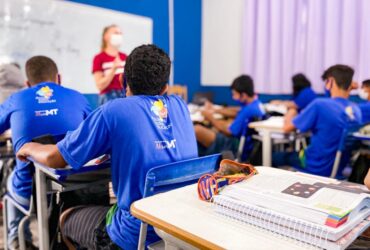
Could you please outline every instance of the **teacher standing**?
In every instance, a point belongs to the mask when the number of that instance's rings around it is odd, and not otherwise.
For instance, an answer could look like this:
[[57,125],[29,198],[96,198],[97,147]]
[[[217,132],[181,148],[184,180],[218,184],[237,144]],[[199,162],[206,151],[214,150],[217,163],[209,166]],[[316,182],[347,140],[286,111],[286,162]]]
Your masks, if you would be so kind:
[[94,58],[93,63],[93,73],[96,85],[99,91],[99,104],[101,105],[109,101],[116,98],[120,98],[125,96],[125,86],[122,85],[119,76],[124,72],[124,68],[125,62],[127,55],[119,51],[119,47],[121,46],[123,39],[122,33],[120,29],[117,25],[111,25],[104,28],[102,36],[102,40],[101,53],[97,54]]

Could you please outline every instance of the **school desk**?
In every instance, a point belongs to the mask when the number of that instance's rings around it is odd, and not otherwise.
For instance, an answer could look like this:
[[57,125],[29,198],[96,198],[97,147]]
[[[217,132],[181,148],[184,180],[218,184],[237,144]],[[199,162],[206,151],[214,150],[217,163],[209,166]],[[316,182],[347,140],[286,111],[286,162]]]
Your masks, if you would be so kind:
[[40,250],[49,250],[48,213],[47,195],[51,193],[71,191],[87,187],[93,183],[95,184],[102,183],[108,183],[110,180],[110,162],[105,162],[98,165],[91,161],[79,170],[73,170],[70,166],[60,169],[54,169],[40,164],[34,161],[35,169],[36,193],[37,215],[38,225],[39,247]]
[[135,217],[197,248],[202,249],[283,249],[287,250],[292,249],[304,249],[308,246],[296,240],[289,240],[253,226],[234,221],[223,217],[216,213],[212,208],[212,204],[198,199],[197,190],[197,185],[195,184],[139,200],[135,202],[131,205],[131,214]]
[[[263,137],[261,138],[262,144],[262,165],[267,166],[272,166],[272,138],[277,143],[285,143],[290,141],[294,141],[299,142],[298,140],[310,136],[310,133],[298,133],[294,132],[290,133],[285,133],[283,129],[284,125],[284,117],[280,116],[273,116],[266,120],[253,122],[249,123],[249,128],[255,129]],[[296,144],[296,149],[298,146]]]

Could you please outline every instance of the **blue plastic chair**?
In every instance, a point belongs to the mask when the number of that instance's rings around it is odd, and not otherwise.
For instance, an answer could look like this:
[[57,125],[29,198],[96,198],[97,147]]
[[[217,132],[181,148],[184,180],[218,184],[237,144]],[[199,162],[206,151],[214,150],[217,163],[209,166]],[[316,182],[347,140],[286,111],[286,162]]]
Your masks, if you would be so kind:
[[[201,176],[207,173],[213,173],[218,169],[221,158],[221,153],[213,155],[176,162],[171,163],[155,167],[149,170],[146,175],[143,198],[181,187],[191,184],[196,183]],[[141,222],[140,232],[138,245],[138,249],[145,249],[145,244],[147,232],[147,223]]]
[[[358,131],[362,126],[363,125],[354,124],[352,125],[348,125],[348,127],[343,130],[338,148],[337,150],[335,159],[330,177],[333,178],[343,179],[344,178],[342,174],[342,172],[348,164],[351,158],[352,152],[354,150],[358,147],[360,146],[360,140],[354,137],[353,133]],[[338,173],[339,170],[339,175]]]
[[[260,117],[254,117],[250,119],[249,120],[244,128],[241,136],[239,142],[238,149],[236,153],[236,161],[241,162],[245,162],[243,161],[247,160],[245,155],[246,153],[246,140],[250,135],[251,137],[254,135],[258,133],[253,129],[249,128],[249,123],[252,122],[260,121],[265,120],[269,117],[268,115],[264,115]],[[248,157],[249,159],[254,156],[253,154],[259,145],[254,145],[250,153],[251,153]]]

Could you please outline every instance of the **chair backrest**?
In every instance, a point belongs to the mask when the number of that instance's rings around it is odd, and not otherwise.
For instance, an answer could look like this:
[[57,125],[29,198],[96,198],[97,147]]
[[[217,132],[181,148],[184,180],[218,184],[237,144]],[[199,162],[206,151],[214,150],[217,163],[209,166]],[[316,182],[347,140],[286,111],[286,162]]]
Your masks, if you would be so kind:
[[204,105],[206,101],[213,102],[214,93],[212,92],[196,92],[193,94],[192,103],[193,103],[200,106]]
[[180,96],[187,104],[188,100],[188,97],[187,86],[181,85],[171,85],[173,86],[169,86],[167,93],[169,95],[173,94],[176,95]]
[[353,150],[360,146],[360,140],[354,137],[353,133],[357,131],[361,128],[361,125],[355,124],[351,124],[346,127],[343,131],[340,140],[336,154],[336,155],[332,170],[330,177],[333,178],[343,178],[342,173],[342,171],[346,166],[350,160],[352,153]]
[[239,162],[245,160],[243,156],[244,152],[245,153],[246,144],[246,139],[248,136],[252,136],[253,134],[258,133],[253,129],[249,128],[249,123],[252,122],[261,121],[266,119],[269,117],[266,115],[264,115],[260,117],[254,117],[250,119],[243,130],[242,134],[240,138],[238,149],[236,156],[236,160]]
[[162,192],[188,185],[197,182],[199,178],[203,175],[207,173],[211,173],[218,169],[221,158],[220,154],[213,155],[202,157],[181,161],[171,163],[155,167],[149,170],[146,176],[144,191],[144,197],[146,197]]

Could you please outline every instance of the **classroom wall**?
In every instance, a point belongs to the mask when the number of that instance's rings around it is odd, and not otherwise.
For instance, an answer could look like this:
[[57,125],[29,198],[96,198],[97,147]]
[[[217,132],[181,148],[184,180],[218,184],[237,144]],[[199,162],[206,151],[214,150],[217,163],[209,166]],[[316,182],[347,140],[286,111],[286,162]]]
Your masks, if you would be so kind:
[[[188,85],[189,100],[191,100],[194,93],[200,91],[205,92],[210,91],[214,93],[214,101],[221,104],[233,104],[229,87],[205,87],[200,85],[201,73],[201,29],[202,25],[201,16],[202,0],[174,0],[175,16],[174,20],[175,34],[175,58],[174,63],[175,67],[174,74],[174,79],[175,83],[184,84]],[[69,1],[92,5],[94,6],[116,10],[149,17],[153,19],[153,42],[168,52],[169,48],[169,33],[168,22],[169,18],[168,11],[168,0],[107,0],[103,1],[97,0],[69,0]],[[260,99],[265,102],[275,98],[284,99],[289,99],[291,95],[268,95],[260,94]],[[89,94],[88,99],[96,105],[97,96]]]
[[[200,91],[212,91],[214,94],[215,101],[219,103],[232,104],[233,102],[231,98],[229,88],[227,87],[201,87],[200,82],[201,42],[201,0],[191,0],[181,1],[175,0],[175,24],[175,55],[174,66],[175,64],[174,79],[175,83],[184,84],[188,85],[189,101],[195,92]],[[169,33],[168,22],[169,18],[168,11],[168,0],[107,0],[103,1],[97,0],[69,0],[69,1],[91,5],[99,7],[111,9],[149,17],[153,19],[153,42],[168,52],[169,48]],[[88,95],[89,101],[94,102],[97,97],[93,95]]]

